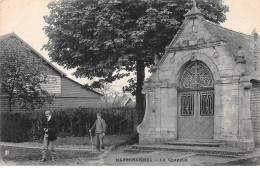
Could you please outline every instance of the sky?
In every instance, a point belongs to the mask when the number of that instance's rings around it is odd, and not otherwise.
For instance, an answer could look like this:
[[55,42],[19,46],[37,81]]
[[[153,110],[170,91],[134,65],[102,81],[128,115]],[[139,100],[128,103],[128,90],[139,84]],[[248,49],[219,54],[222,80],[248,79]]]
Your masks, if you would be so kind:
[[[52,0],[0,0],[0,35],[2,35],[14,32],[25,41],[32,47],[50,61],[48,57],[48,53],[42,49],[43,44],[47,43],[48,39],[44,32],[43,27],[47,25],[44,21],[43,16],[48,15],[49,11],[47,7],[48,3]],[[230,10],[227,14],[226,12],[227,20],[223,23],[221,25],[229,29],[239,32],[247,34],[251,34],[252,30],[255,28],[259,35],[260,33],[260,0],[223,0],[224,4],[228,5]],[[58,65],[54,63],[54,65],[67,74],[67,76],[77,81],[83,85],[89,81],[85,79],[78,79],[70,74],[72,74],[74,70],[67,70]],[[127,85],[127,78],[119,81],[114,82],[112,85],[116,90],[120,91],[123,85]]]

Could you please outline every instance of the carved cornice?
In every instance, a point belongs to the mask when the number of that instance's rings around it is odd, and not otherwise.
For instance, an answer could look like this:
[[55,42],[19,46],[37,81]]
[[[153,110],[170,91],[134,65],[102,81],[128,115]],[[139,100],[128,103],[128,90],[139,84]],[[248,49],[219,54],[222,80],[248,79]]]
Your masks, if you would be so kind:
[[157,82],[159,83],[155,83],[156,88],[157,87],[164,88],[176,88],[177,86],[178,85],[174,83],[164,82]]
[[159,83],[155,83],[155,86],[158,88],[163,87],[167,87],[167,84],[169,83],[165,82],[157,82]]
[[216,41],[203,44],[199,44],[186,46],[174,47],[167,47],[164,49],[168,52],[180,51],[185,50],[196,50],[204,48],[209,48],[211,47],[220,46],[226,43],[226,40],[218,40],[220,41]]
[[156,88],[177,88],[177,84],[173,83],[165,82],[157,82],[155,83],[145,83],[143,86],[143,88],[142,93],[146,93],[148,91],[155,91]]
[[251,78],[250,75],[242,75],[241,77],[240,75],[240,80],[238,81],[243,82],[250,82]]
[[214,83],[214,85],[220,85],[221,84],[221,80],[215,80]]
[[221,84],[232,84],[233,78],[233,76],[221,76],[220,78]]
[[142,88],[142,93],[144,94],[149,91],[154,91],[156,87],[154,83],[144,83],[143,87]]

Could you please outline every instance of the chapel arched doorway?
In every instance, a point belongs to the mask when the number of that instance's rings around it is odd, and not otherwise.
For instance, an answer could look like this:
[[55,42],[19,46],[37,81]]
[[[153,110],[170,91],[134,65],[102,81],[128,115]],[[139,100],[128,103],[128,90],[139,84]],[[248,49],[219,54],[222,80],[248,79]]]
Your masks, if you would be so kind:
[[211,72],[207,66],[203,62],[199,61],[194,61],[186,64],[179,75],[178,82],[178,139],[185,141],[194,141],[201,142],[206,141],[213,140],[214,130],[214,80]]

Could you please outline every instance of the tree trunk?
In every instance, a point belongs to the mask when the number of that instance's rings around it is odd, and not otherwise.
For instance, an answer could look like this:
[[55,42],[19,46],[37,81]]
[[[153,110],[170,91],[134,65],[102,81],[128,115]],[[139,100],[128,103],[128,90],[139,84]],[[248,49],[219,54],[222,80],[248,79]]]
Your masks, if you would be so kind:
[[145,110],[145,98],[141,91],[142,91],[142,87],[144,83],[145,73],[145,66],[143,61],[142,60],[138,60],[137,63],[137,80],[136,97],[136,111],[134,119],[134,126],[135,132],[136,134],[136,129],[137,125],[139,125],[142,121],[144,116]]
[[12,110],[12,105],[11,104],[12,96],[9,95],[8,101],[9,111],[11,114]]
[[73,116],[71,116],[69,117],[70,125],[70,134],[73,135]]
[[79,116],[76,118],[78,118],[77,122],[78,128],[78,134],[79,132],[78,136],[83,136],[82,123],[81,119],[83,119]]

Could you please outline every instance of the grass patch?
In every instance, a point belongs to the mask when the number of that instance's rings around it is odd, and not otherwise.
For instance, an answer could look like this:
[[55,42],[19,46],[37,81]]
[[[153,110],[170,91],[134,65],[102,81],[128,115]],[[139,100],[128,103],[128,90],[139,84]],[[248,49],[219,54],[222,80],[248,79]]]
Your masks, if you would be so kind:
[[[23,163],[32,163],[33,161],[33,165],[44,165],[49,163],[51,162],[43,163],[39,162],[42,156],[42,149],[23,148],[17,147],[4,146],[0,146],[1,152],[1,157],[4,162]],[[70,160],[73,164],[73,159],[78,158],[86,159],[90,160],[93,159],[98,158],[99,154],[85,151],[78,151],[72,150],[74,151],[64,150],[56,150],[56,156],[58,164],[62,165],[65,164],[64,161],[69,162]],[[49,151],[47,157],[49,160],[51,157],[51,155]],[[5,152],[7,150],[9,151],[9,155],[6,155]]]
[[[104,137],[104,144],[107,146],[114,146],[126,144],[126,143],[131,144],[134,137],[133,135],[108,135]],[[90,136],[85,136],[87,137],[71,137],[61,138],[59,136],[55,143],[57,145],[91,145],[91,140]],[[96,137],[92,136],[93,144],[95,144],[95,138]]]
[[[30,142],[32,144],[28,144],[28,142],[23,144],[19,143],[20,146],[23,145],[23,148],[19,147],[11,146],[0,146],[0,152],[1,158],[6,164],[23,165],[89,165],[88,161],[89,162],[95,160],[99,160],[100,153],[89,151],[83,151],[85,146],[87,147],[91,145],[91,141],[90,136],[85,137],[74,137],[58,138],[55,143],[56,147],[68,148],[65,150],[56,149],[57,161],[53,163],[54,162],[48,161],[43,163],[39,162],[42,156],[42,148],[39,148],[39,145],[42,145],[42,139],[36,142]],[[104,138],[105,147],[116,148],[122,146],[133,144],[137,141],[137,137],[134,135],[109,135]],[[34,144],[32,143],[36,143],[37,146],[34,148],[27,148],[26,146],[30,146]],[[49,151],[48,152],[47,158],[50,159],[51,155]],[[5,152],[7,150],[9,151],[9,155],[6,155]],[[93,137],[93,142],[95,147],[95,137]],[[79,148],[82,150],[75,150]],[[73,150],[69,149],[73,147]]]

